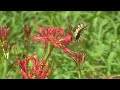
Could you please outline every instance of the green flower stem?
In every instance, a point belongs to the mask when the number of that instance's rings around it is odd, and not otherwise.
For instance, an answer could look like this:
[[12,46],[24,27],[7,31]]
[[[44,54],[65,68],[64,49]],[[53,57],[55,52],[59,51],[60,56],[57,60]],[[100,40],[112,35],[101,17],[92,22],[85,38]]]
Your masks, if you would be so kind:
[[25,51],[26,49],[25,54],[28,55],[29,49],[29,45],[30,37],[26,38],[25,42],[26,40],[25,47]]
[[82,79],[81,67],[81,65],[79,63],[77,66],[78,71],[77,69],[78,73],[78,78],[81,79]]
[[3,74],[2,78],[5,79],[7,75],[7,61],[9,57],[9,52],[7,53],[4,52],[4,48],[3,50],[5,58],[5,61],[3,58],[4,62],[3,60],[4,64],[3,62],[4,71],[3,69]]
[[7,60],[5,58],[3,66],[4,67],[3,76],[2,78],[5,79],[7,71]]
[[47,50],[45,59],[47,62],[49,58],[53,49],[53,47],[49,41]]

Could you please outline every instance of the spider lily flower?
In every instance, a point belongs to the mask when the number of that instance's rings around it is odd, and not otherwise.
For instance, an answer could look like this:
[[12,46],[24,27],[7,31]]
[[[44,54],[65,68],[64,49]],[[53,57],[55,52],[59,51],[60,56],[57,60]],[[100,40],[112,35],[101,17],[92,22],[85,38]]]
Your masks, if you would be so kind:
[[10,32],[10,29],[6,27],[8,26],[5,25],[1,27],[0,30],[0,41],[2,42],[6,40],[7,40],[8,37]]
[[[36,33],[33,37],[34,40],[39,41],[39,42],[44,44],[44,47],[47,47],[48,46],[48,42],[49,42],[54,45],[54,47],[60,48],[61,47],[65,47],[70,44],[70,43],[72,40],[72,35],[71,37],[68,33],[68,35],[65,33],[64,29],[56,27],[53,28],[48,26],[49,27],[39,27],[39,31],[38,29],[39,33],[39,35],[36,35]],[[67,35],[65,36],[64,37],[65,34]]]
[[29,38],[28,37],[30,36],[31,32],[31,28],[27,25],[25,25],[24,28],[24,33],[25,37]]
[[81,50],[79,51],[74,53],[73,57],[72,58],[75,62],[76,64],[80,64],[78,63],[83,64],[85,62],[86,54],[83,54]]
[[[39,61],[37,61],[39,60],[33,57],[36,55],[31,55],[33,56],[28,57],[24,60],[21,60],[17,62],[17,65],[19,65],[21,69],[19,72],[22,76],[24,80],[25,79],[44,79],[48,77],[50,73],[50,68],[46,65],[46,61],[45,60],[41,62]],[[30,65],[32,62],[32,64],[29,68],[29,63]]]

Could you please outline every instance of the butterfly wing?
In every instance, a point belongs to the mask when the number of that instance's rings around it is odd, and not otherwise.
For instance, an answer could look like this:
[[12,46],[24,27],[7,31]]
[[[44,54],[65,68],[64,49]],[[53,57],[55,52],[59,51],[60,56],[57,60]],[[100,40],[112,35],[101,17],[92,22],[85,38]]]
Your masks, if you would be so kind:
[[79,38],[80,40],[81,35],[84,30],[89,24],[79,24],[75,30],[74,33],[74,37],[76,42],[78,42]]

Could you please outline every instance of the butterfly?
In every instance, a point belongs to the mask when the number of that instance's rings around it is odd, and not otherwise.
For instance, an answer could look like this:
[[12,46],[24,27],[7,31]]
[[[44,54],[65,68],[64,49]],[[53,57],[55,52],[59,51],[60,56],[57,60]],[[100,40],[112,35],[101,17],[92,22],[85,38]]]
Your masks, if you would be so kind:
[[76,42],[78,42],[82,34],[82,33],[84,30],[84,29],[90,24],[86,23],[82,24],[84,23],[78,24],[73,30],[71,25],[68,19],[68,28],[71,32],[72,30],[72,35]]
[[89,24],[85,23],[84,24],[82,23],[83,24],[78,24],[76,28],[74,29],[74,33],[73,34],[76,42],[78,42],[82,34],[82,33]]

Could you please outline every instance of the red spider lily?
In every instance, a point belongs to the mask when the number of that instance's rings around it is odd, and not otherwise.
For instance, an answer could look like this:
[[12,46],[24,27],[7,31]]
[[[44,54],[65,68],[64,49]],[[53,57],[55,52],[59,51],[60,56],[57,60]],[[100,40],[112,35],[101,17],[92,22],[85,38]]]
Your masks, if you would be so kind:
[[[50,73],[50,68],[46,65],[46,61],[41,62],[37,61],[39,60],[33,57],[34,56],[36,55],[33,55],[31,56],[30,57],[25,59],[25,60],[18,61],[17,64],[20,66],[21,70],[22,71],[19,71],[23,78],[26,79],[35,79],[33,78],[38,79],[44,79],[48,77]],[[28,66],[30,62],[31,60],[33,63],[32,67],[30,69]]]
[[85,61],[86,55],[82,53],[81,49],[80,51],[74,53],[73,57],[72,58],[75,62],[76,64],[80,64],[78,63],[83,64]]
[[24,35],[28,38],[29,37],[31,32],[31,28],[29,26],[25,25],[24,28]]
[[[39,33],[39,35],[36,35],[36,33],[33,37],[35,41],[36,40],[45,44],[44,45],[46,48],[48,46],[48,42],[52,43],[55,47],[60,48],[62,46],[63,47],[67,47],[65,46],[69,45],[72,40],[72,36],[70,36],[70,35],[65,33],[64,29],[63,29],[56,27],[55,28],[49,27],[39,27],[39,31],[38,29]],[[63,36],[66,34],[66,37]]]
[[11,29],[7,28],[8,27],[4,25],[4,26],[0,28],[0,40],[3,41],[7,40],[7,39],[9,35],[10,30]]

